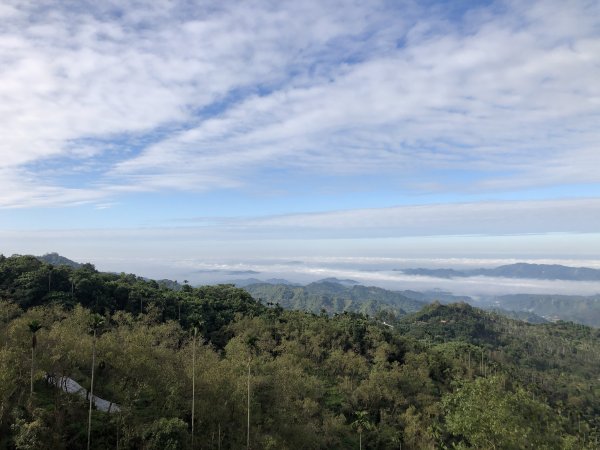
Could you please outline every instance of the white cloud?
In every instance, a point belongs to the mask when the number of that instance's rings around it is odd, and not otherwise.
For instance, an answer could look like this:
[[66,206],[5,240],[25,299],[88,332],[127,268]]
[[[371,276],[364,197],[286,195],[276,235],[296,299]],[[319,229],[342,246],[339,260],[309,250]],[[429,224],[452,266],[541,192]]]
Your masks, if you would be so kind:
[[403,206],[306,214],[296,214],[248,219],[199,219],[208,229],[225,230],[233,235],[240,233],[246,236],[264,236],[290,238],[324,237],[349,238],[423,236],[531,234],[546,233],[595,233],[600,219],[600,199],[575,199],[569,200],[460,203]]
[[[94,233],[122,238],[143,237],[144,241],[189,239],[201,242],[212,240],[260,240],[365,239],[422,237],[452,237],[487,236],[494,237],[506,235],[524,236],[540,234],[561,233],[584,236],[598,232],[597,225],[600,221],[600,198],[534,201],[497,201],[489,202],[430,204],[364,209],[254,217],[199,217],[180,220],[175,226],[136,228],[124,228],[120,230],[89,230]],[[73,190],[70,201],[81,202],[88,194]],[[64,235],[78,235],[85,236],[88,230],[63,230]],[[556,249],[568,254],[568,248],[562,248],[563,243],[559,235],[555,240]],[[98,207],[114,205],[96,199]],[[38,193],[41,203],[44,199],[41,189]],[[41,233],[42,240],[46,234]]]
[[[196,127],[152,145],[145,153],[118,166],[118,173],[143,171],[160,166],[163,176],[169,176],[185,164],[193,172],[216,171],[238,175],[238,171],[259,166],[298,167],[309,170],[358,173],[395,170],[402,174],[429,176],[428,169],[483,170],[485,179],[476,188],[515,187],[545,184],[600,181],[598,173],[590,169],[599,165],[597,117],[600,99],[598,84],[599,40],[590,17],[583,17],[581,9],[564,7],[554,12],[562,17],[561,27],[551,35],[545,33],[555,16],[537,8],[530,11],[527,23],[515,12],[478,24],[466,35],[450,26],[442,35],[434,31],[422,36],[418,33],[407,40],[406,47],[350,66],[340,66],[330,72],[330,77],[299,86],[291,85],[266,97],[254,96]],[[509,179],[494,174],[510,171]]]
[[[600,181],[597,120],[600,109],[600,39],[596,25],[600,12],[596,2],[501,2],[471,11],[462,22],[448,21],[439,13],[409,2],[399,11],[386,10],[383,2],[212,2],[202,7],[184,2],[83,2],[70,10],[61,2],[4,2],[0,16],[6,18],[0,28],[0,168],[13,175],[1,183],[0,207],[64,204],[116,196],[119,192],[176,189],[194,191],[260,183],[254,172],[271,168],[344,174],[391,173],[406,179],[405,188],[448,189],[430,170],[478,171],[481,181],[456,184],[453,188],[488,190],[552,184]],[[98,164],[104,168],[83,186],[73,189],[36,165],[68,157],[70,165]],[[38,177],[35,183],[22,179],[33,173]]]
[[91,189],[70,188],[60,187],[45,184],[35,177],[35,175],[22,171],[5,168],[0,168],[0,207],[9,208],[48,207],[67,205],[79,205],[89,203],[102,198],[106,195],[103,192]]

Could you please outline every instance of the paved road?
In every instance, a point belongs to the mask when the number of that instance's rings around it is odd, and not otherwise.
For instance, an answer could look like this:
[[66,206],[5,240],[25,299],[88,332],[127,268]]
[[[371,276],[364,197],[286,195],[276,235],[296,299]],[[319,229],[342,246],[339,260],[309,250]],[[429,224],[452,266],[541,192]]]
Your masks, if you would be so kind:
[[[65,391],[65,392],[78,395],[84,398],[88,398],[88,391],[72,379],[67,377],[61,377],[57,379],[51,376],[47,375],[47,379],[53,384]],[[94,394],[93,398],[93,402],[96,407],[96,409],[104,412],[113,413],[120,411],[120,407],[114,403],[98,397]]]

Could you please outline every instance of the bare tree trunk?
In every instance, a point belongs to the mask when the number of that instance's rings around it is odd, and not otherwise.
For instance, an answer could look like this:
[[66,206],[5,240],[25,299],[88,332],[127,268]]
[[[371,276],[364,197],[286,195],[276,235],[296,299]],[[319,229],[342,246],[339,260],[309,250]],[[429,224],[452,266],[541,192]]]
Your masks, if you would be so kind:
[[93,348],[91,378],[90,393],[89,398],[90,402],[89,404],[88,425],[87,448],[89,450],[91,442],[91,426],[92,412],[93,396],[94,374],[95,361],[96,341],[96,330],[94,327],[93,342]]
[[116,446],[116,450],[119,450],[120,429],[121,421],[121,412],[119,412],[119,418],[117,423],[117,427]]
[[192,450],[194,450],[194,431],[195,409],[195,352],[197,328],[194,328],[193,347],[193,357],[192,380],[192,415],[191,432]]
[[248,364],[247,385],[247,449],[249,450],[250,448],[250,360],[249,358]]
[[34,381],[34,347],[32,344],[31,353],[31,362],[30,391],[30,396],[33,396],[34,390],[34,385],[33,387]]

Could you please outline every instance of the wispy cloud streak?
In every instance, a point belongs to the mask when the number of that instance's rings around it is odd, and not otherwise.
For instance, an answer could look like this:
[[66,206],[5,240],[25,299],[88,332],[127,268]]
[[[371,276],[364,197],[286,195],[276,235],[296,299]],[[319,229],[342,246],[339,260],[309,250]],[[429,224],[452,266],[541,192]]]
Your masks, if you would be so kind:
[[[223,188],[237,189],[263,183],[260,173],[274,169],[297,173],[321,173],[356,176],[373,173],[401,178],[404,190],[507,190],[535,186],[599,182],[600,100],[600,36],[596,25],[600,12],[596,1],[497,2],[450,15],[443,7],[430,8],[411,2],[391,5],[387,2],[213,2],[201,7],[184,1],[128,2],[81,2],[73,9],[60,2],[8,2],[0,10],[0,135],[1,171],[12,174],[1,182],[0,207],[69,204],[115,197],[126,191],[199,191]],[[98,168],[74,188],[47,168],[62,164],[76,171],[91,165]],[[460,170],[477,177],[439,181],[439,174]]]
[[[543,233],[595,233],[600,219],[600,199],[577,199],[571,200],[494,202],[441,204],[391,207],[305,214],[294,214],[257,218],[217,219],[201,218],[196,220],[207,229],[227,230],[233,234],[240,232],[247,236],[260,235],[290,237],[352,237],[357,238],[378,237],[477,235],[489,235]],[[194,218],[187,223],[194,224]]]

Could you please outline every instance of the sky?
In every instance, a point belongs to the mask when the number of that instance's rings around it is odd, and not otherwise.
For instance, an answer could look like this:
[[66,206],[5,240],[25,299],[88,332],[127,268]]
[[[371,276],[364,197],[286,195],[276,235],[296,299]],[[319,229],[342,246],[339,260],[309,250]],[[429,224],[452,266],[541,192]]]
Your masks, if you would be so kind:
[[211,264],[344,258],[392,258],[395,264],[446,262],[489,265],[500,260],[562,261],[600,266],[600,4],[596,1],[309,1],[104,1],[2,0],[0,10],[0,254],[57,252],[74,259],[95,262],[101,269],[170,276],[183,275],[172,267],[185,265],[193,274]]

